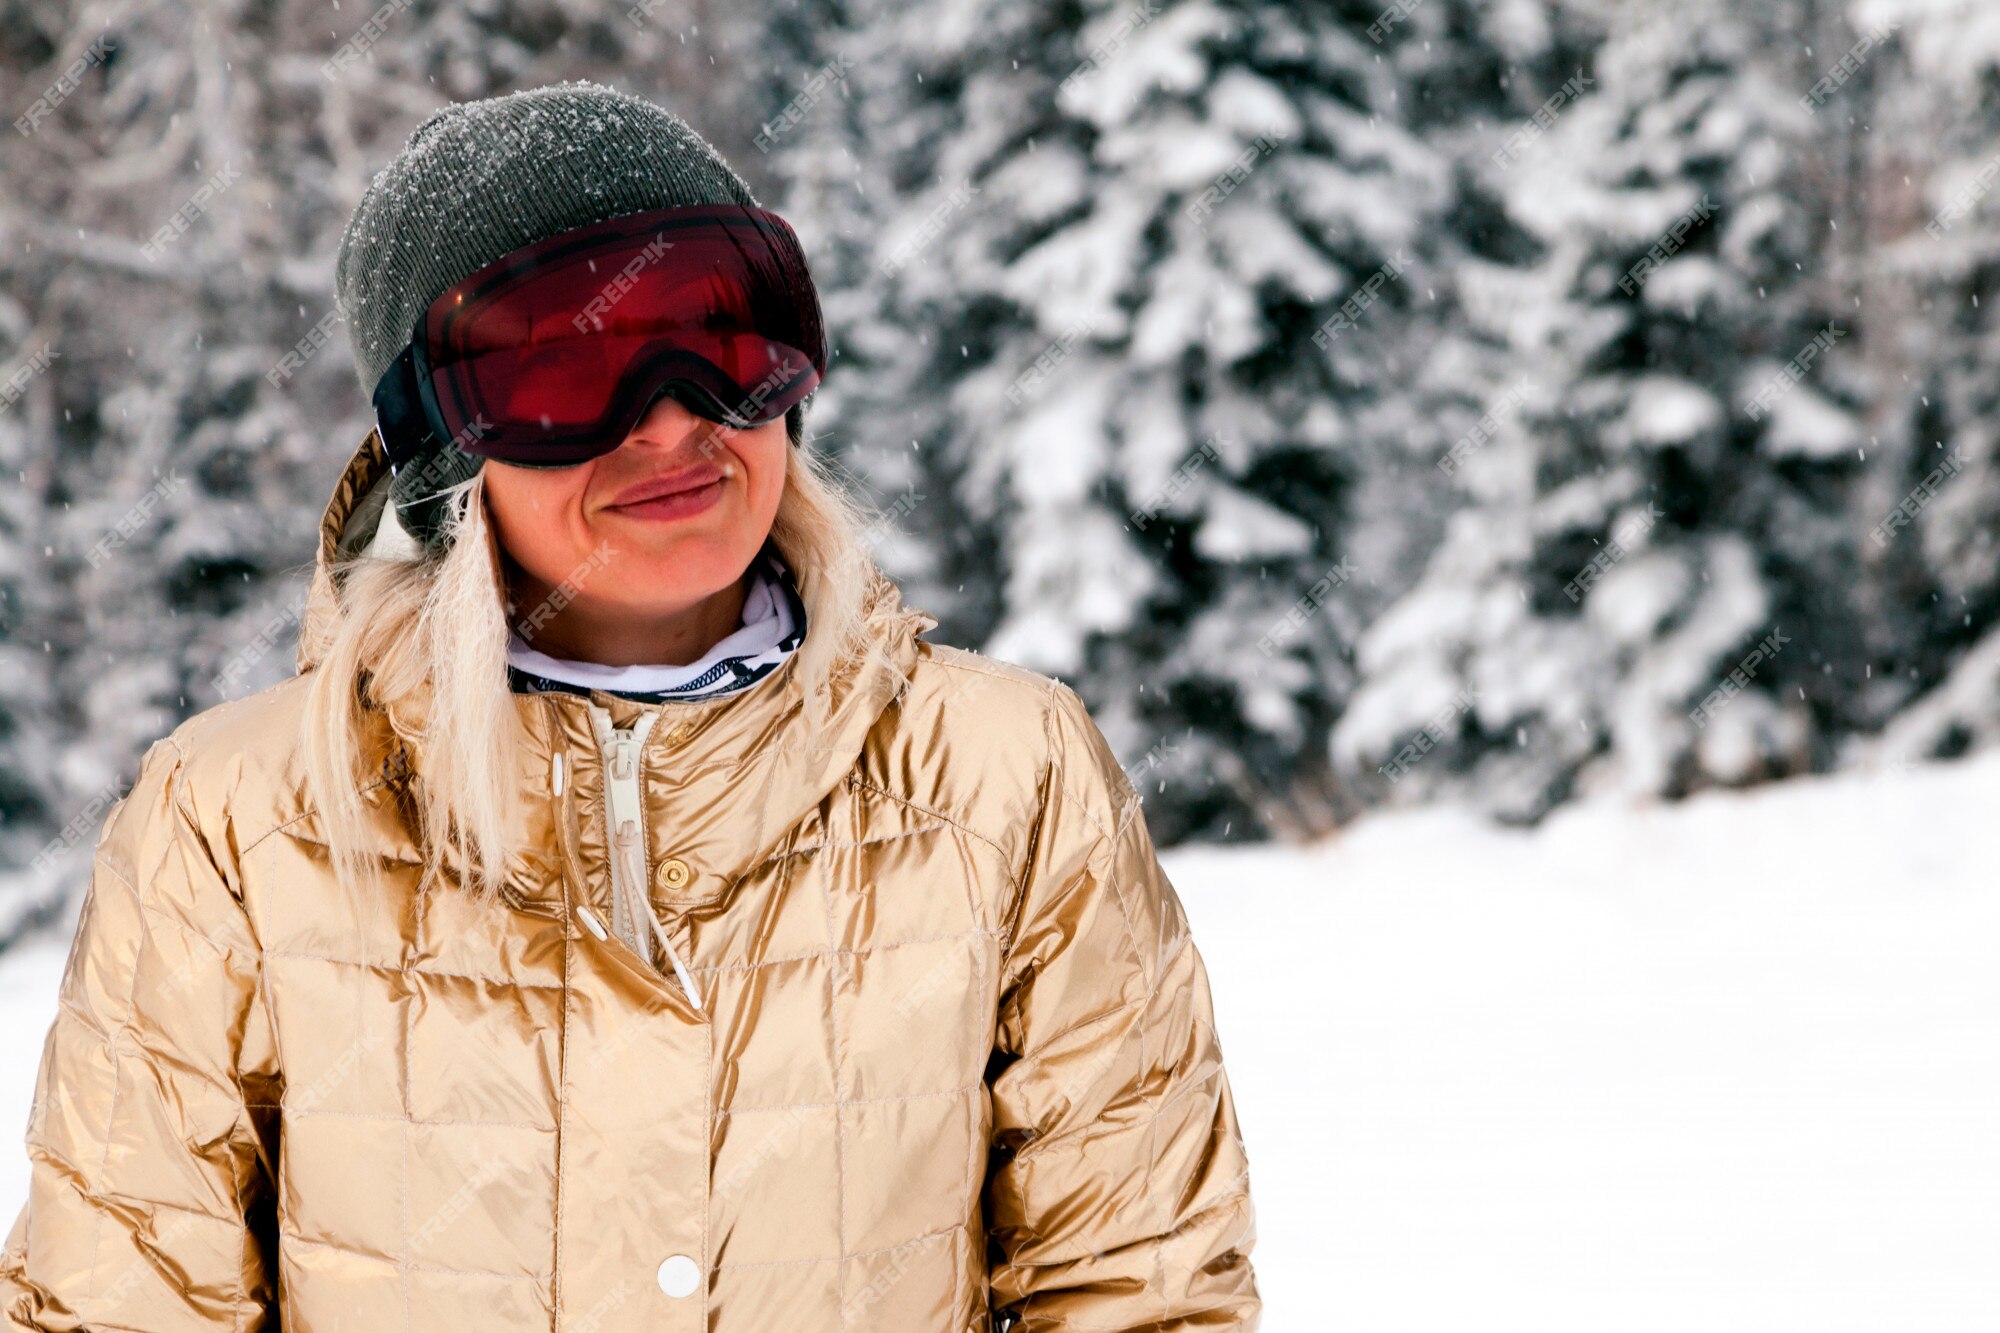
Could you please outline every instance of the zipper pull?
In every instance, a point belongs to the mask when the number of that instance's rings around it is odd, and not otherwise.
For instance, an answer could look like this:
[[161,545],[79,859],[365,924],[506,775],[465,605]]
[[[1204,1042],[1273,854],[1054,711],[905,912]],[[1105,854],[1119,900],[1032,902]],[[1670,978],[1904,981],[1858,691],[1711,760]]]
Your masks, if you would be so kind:
[[638,867],[642,865],[642,856],[637,847],[636,824],[630,820],[620,824],[617,832],[618,854],[625,859],[630,897],[629,910],[642,916],[659,942],[682,989],[697,1012],[704,1012],[698,988],[665,929],[653,911],[645,889],[646,879]]
[[612,878],[611,889],[619,908],[629,919],[640,942],[640,950],[651,964],[651,947],[644,931],[640,930],[636,914],[648,910],[643,888],[635,889],[633,885],[644,883],[634,869],[635,864],[643,865],[643,855],[637,847],[638,829],[636,820],[628,817],[620,820],[614,830]]

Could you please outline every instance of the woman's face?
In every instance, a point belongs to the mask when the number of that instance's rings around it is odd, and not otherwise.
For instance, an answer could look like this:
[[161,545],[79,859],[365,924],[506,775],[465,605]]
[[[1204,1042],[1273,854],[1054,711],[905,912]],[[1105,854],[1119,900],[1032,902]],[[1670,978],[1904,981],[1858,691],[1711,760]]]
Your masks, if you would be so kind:
[[[530,578],[517,602],[530,605],[537,594],[569,584],[564,600],[591,619],[663,617],[696,605],[739,580],[770,532],[782,494],[789,443],[784,419],[741,431],[706,420],[672,397],[662,396],[616,450],[569,468],[530,468],[487,459],[483,488],[502,549]],[[664,488],[674,493],[658,500],[644,495]]]

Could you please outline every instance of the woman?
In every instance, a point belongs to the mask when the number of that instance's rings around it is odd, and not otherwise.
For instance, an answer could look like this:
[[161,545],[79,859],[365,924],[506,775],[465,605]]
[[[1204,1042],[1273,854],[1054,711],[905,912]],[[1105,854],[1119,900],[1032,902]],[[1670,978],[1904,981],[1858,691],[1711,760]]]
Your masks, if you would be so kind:
[[1246,1165],[1203,968],[1131,787],[1076,694],[1056,680],[916,638],[931,625],[867,559],[855,511],[802,441],[804,400],[826,369],[819,307],[790,229],[677,117],[604,87],[574,83],[446,108],[425,121],[364,197],[344,236],[336,276],[362,383],[378,415],[326,506],[294,680],[187,720],[153,748],[104,831],[28,1128],[33,1190],[0,1261],[0,1297],[10,1329],[892,1330],[1253,1329],[1259,1318]]

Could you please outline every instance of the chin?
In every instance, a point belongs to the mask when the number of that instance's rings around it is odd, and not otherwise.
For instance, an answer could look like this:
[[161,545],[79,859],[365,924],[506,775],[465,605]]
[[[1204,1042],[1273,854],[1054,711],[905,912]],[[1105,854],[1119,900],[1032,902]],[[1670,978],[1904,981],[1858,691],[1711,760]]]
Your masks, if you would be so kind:
[[683,536],[670,540],[640,544],[613,540],[612,546],[619,553],[605,563],[607,571],[614,579],[631,579],[650,590],[673,586],[700,592],[716,591],[739,577],[756,553],[755,543],[737,553],[741,542],[710,537]]

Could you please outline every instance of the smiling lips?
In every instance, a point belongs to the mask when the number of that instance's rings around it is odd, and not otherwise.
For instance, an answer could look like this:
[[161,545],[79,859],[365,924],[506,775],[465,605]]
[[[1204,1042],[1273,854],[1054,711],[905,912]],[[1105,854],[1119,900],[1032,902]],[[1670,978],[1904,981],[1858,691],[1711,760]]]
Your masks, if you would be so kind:
[[720,479],[723,474],[721,468],[713,463],[700,463],[679,472],[637,483],[620,492],[612,504],[621,507],[664,496],[700,489]]
[[686,517],[706,510],[719,498],[724,478],[723,470],[712,464],[703,464],[666,477],[650,479],[627,488],[611,506],[627,516],[651,519],[669,519]]

